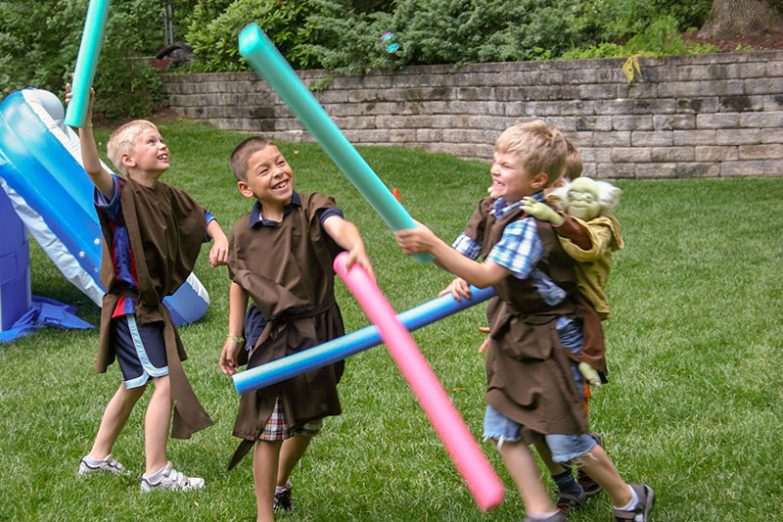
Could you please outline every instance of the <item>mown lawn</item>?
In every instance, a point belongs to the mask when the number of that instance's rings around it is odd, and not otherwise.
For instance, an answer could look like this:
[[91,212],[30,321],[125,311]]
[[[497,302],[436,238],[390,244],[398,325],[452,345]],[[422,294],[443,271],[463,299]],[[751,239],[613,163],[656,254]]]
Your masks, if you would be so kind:
[[[624,192],[618,214],[628,246],[616,256],[609,292],[614,312],[607,326],[611,382],[599,390],[592,404],[592,429],[603,434],[608,451],[628,481],[646,481],[657,492],[656,522],[777,520],[783,487],[778,460],[782,447],[783,390],[780,367],[783,348],[781,261],[783,257],[783,178],[718,180],[616,181]],[[116,366],[103,376],[93,372],[98,331],[44,330],[0,349],[0,520],[253,520],[255,513],[250,458],[230,473],[225,467],[237,441],[231,434],[238,398],[229,379],[221,374],[216,364],[226,331],[229,280],[225,268],[210,269],[203,253],[195,271],[210,293],[212,304],[203,320],[179,330],[191,358],[184,364],[196,391],[217,424],[188,441],[172,441],[168,450],[177,467],[207,479],[207,489],[191,494],[140,494],[136,478],[76,477],[78,461],[92,443],[103,409],[120,381]],[[506,502],[489,514],[480,513],[407,385],[382,346],[351,357],[340,388],[344,414],[330,419],[293,476],[296,511],[279,518],[294,521],[505,521],[523,518],[519,497],[493,449],[482,446],[507,486]],[[316,144],[282,144],[281,148],[294,167],[298,190],[332,193],[348,218],[360,226],[376,268],[379,284],[398,311],[431,299],[451,278],[433,265],[421,266],[400,252],[384,223]],[[410,213],[449,241],[457,236],[488,183],[488,164],[400,148],[363,148],[359,150],[388,186],[398,188]],[[251,206],[237,191],[227,164],[230,152],[243,136],[184,122],[168,122],[160,127],[172,151],[172,168],[162,179],[185,189],[214,213],[226,229]],[[484,380],[483,356],[476,354],[484,312],[480,305],[415,332],[414,337],[477,439],[481,434]],[[79,305],[79,315],[95,324],[99,310],[63,278],[35,244],[32,248],[33,293]],[[142,419],[147,397],[138,404],[113,453],[139,475],[143,467]],[[368,322],[341,282],[336,289],[348,332],[366,326]],[[570,519],[579,522],[611,520],[608,501],[603,494]]]

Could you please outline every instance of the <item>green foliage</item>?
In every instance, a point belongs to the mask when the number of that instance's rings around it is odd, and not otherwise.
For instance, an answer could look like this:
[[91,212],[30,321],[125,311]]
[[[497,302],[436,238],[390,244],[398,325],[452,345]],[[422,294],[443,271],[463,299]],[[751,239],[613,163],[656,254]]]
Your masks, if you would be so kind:
[[[62,96],[65,84],[74,70],[83,31],[87,2],[80,0],[63,0],[55,2],[29,2],[17,1],[0,1],[0,95],[4,97],[11,92],[26,87],[44,88]],[[158,104],[160,79],[156,71],[146,64],[146,59],[162,46],[163,40],[162,12],[164,0],[113,0],[111,6],[93,87],[100,93],[95,108],[96,116],[113,119],[140,116],[149,113]]]
[[562,58],[590,58],[636,56],[655,56],[681,54],[715,52],[716,47],[706,44],[687,42],[682,38],[677,27],[677,21],[671,16],[667,15],[656,19],[639,33],[630,38],[625,44],[603,43],[583,49],[574,50],[564,54]]
[[315,28],[305,19],[310,7],[310,1],[292,0],[215,0],[197,3],[191,15],[184,20],[187,27],[185,39],[193,47],[196,59],[190,70],[197,71],[234,71],[247,69],[247,65],[238,53],[238,36],[243,27],[252,22],[257,22],[294,67],[301,68],[315,65],[312,57],[297,44],[308,41]]

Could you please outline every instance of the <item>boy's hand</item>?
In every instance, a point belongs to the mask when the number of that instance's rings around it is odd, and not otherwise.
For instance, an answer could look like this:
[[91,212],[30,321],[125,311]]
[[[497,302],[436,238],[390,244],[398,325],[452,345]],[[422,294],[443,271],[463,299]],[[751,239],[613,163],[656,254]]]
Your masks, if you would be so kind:
[[228,254],[228,241],[227,236],[223,235],[214,239],[213,238],[212,246],[209,253],[209,260],[210,264],[213,268],[218,266],[227,264]]
[[398,244],[406,255],[410,255],[415,253],[430,252],[437,242],[437,238],[433,232],[428,228],[420,223],[416,222],[416,226],[411,229],[406,229],[395,232],[395,236]]
[[232,375],[237,372],[238,364],[238,357],[239,351],[243,348],[242,344],[235,341],[233,337],[226,338],[219,360],[219,365],[222,372],[226,375]]
[[[92,119],[93,109],[95,98],[95,91],[91,86],[90,91],[88,109],[85,116],[85,127],[92,127]],[[65,102],[66,106],[69,104],[73,96],[70,83],[65,83]]]
[[564,220],[557,212],[547,205],[538,201],[531,197],[527,197],[523,199],[522,209],[528,214],[540,220],[549,222],[557,226],[561,225]]
[[578,368],[583,377],[588,384],[592,387],[601,387],[601,380],[599,375],[597,371],[588,364],[584,362],[579,362]]
[[[478,353],[481,354],[485,352],[489,345],[489,336],[487,336],[482,342],[478,349]],[[479,331],[480,333],[489,334],[491,328],[482,326],[483,327],[479,327]]]
[[358,244],[348,252],[348,257],[346,260],[346,269],[349,270],[355,263],[363,267],[373,282],[376,282],[376,280],[373,268],[369,258],[364,248],[363,244]]
[[459,301],[464,298],[471,298],[471,293],[470,286],[463,278],[455,278],[447,287],[440,291],[437,295],[440,296],[451,293],[455,300]]

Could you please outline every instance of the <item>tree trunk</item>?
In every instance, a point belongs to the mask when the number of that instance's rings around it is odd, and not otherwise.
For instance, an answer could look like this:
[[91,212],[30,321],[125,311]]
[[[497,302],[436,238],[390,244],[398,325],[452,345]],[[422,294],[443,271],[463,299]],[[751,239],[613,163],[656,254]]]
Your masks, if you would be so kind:
[[772,32],[780,32],[783,19],[779,7],[780,2],[776,0],[713,0],[711,11],[708,19],[698,34],[699,38],[714,39],[731,39],[739,37],[756,36]]

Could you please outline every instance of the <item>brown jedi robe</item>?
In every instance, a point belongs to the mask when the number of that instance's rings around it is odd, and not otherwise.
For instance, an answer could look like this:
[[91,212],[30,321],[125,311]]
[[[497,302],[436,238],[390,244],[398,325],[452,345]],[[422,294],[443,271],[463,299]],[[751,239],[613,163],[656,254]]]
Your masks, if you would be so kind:
[[[255,367],[328,341],[344,334],[342,318],[334,297],[334,276],[332,261],[339,248],[321,228],[317,211],[337,206],[332,198],[318,193],[300,196],[301,206],[294,205],[277,226],[249,226],[250,213],[242,217],[233,227],[229,242],[229,273],[232,280],[246,290],[267,322],[249,357],[248,368]],[[299,426],[309,421],[342,413],[336,388],[345,363],[339,362],[292,378],[263,389],[245,394],[241,399],[233,434],[243,440],[228,466],[233,468],[252,446],[271,413],[277,396],[281,398],[289,427]]]
[[[485,396],[486,402],[507,417],[523,425],[523,440],[528,444],[543,434],[578,434],[587,432],[587,422],[582,408],[583,400],[574,380],[567,350],[561,344],[555,325],[558,316],[579,317],[578,307],[573,298],[576,288],[572,262],[563,251],[550,224],[538,220],[537,227],[545,249],[544,259],[535,266],[554,280],[569,296],[561,303],[553,307],[544,302],[529,279],[522,280],[509,276],[495,286],[497,296],[490,301],[487,311],[490,328],[490,341],[486,364],[488,385]],[[465,231],[468,236],[482,244],[482,255],[486,256],[500,239],[507,224],[525,216],[520,208],[496,220],[489,211],[494,200],[487,198],[481,201]]]
[[163,298],[174,293],[190,274],[206,234],[206,223],[203,208],[198,205],[183,191],[159,182],[152,189],[127,178],[119,177],[121,210],[128,230],[131,250],[134,257],[138,283],[138,294],[130,294],[124,284],[115,278],[110,248],[113,243],[111,223],[104,211],[97,210],[104,236],[101,279],[107,291],[103,299],[100,330],[100,344],[96,368],[102,374],[115,357],[115,351],[110,342],[110,324],[117,300],[122,295],[131,295],[137,298],[136,319],[140,324],[162,321],[164,325],[163,334],[170,380],[174,413],[171,437],[185,439],[196,432],[211,425],[212,421],[200,404],[184,372],[181,362],[187,357],[169,311],[162,303]]

